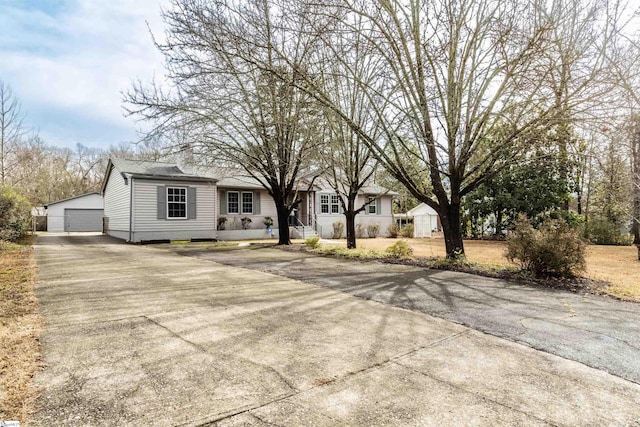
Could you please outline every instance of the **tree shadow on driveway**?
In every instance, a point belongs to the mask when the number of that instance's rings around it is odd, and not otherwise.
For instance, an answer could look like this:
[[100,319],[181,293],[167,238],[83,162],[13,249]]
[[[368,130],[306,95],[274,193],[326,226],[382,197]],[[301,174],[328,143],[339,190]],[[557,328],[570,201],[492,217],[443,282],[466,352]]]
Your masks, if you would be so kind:
[[640,347],[640,305],[596,295],[583,295],[557,289],[538,287],[456,272],[424,269],[417,267],[371,261],[346,260],[267,248],[260,249],[225,251],[185,251],[180,254],[244,268],[263,271],[341,291],[362,298],[450,320],[473,328],[600,369],[640,384],[640,361],[637,357]]

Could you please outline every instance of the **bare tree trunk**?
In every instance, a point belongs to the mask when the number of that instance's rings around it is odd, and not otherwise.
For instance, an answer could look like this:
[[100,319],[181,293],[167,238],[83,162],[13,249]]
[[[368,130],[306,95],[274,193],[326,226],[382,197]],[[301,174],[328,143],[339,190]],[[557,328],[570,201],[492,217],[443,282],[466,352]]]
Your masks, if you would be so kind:
[[638,247],[639,252],[638,256],[640,261],[640,118],[632,130],[631,141],[632,183],[633,204],[632,211],[632,232],[634,236],[634,242]]
[[496,219],[495,236],[502,236],[502,232],[503,230],[502,226],[503,218],[503,212],[502,208],[497,210]]
[[356,247],[355,219],[356,215],[352,208],[351,210],[345,212],[346,226],[347,249],[355,249]]
[[450,203],[447,207],[438,211],[441,220],[445,243],[447,258],[452,259],[456,259],[464,255],[464,247],[463,238],[461,230],[461,224],[460,203],[456,204]]
[[291,243],[290,238],[289,225],[288,223],[290,211],[286,206],[276,203],[279,232],[279,236],[278,245],[290,245]]

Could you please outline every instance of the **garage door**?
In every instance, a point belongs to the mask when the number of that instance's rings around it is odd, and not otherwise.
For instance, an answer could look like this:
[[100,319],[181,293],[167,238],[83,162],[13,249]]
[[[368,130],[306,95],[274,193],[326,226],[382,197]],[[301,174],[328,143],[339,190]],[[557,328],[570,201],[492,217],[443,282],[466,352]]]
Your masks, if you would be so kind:
[[65,231],[102,231],[102,221],[104,210],[102,209],[65,209]]

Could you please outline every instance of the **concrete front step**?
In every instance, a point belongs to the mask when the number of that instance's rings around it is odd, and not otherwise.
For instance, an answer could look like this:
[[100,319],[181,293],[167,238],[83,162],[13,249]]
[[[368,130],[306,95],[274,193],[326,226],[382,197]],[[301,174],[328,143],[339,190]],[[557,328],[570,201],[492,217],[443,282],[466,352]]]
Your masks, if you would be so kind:
[[310,226],[301,226],[297,227],[290,227],[290,233],[293,238],[306,239],[318,236],[314,228]]

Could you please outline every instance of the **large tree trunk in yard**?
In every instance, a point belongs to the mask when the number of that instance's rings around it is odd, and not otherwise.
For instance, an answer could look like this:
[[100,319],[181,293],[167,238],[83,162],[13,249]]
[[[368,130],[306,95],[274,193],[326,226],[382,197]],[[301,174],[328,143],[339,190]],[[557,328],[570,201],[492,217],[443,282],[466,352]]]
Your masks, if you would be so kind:
[[356,247],[355,219],[356,214],[352,210],[348,210],[350,211],[345,212],[346,225],[347,247],[349,249],[355,249]]
[[439,211],[443,230],[446,252],[446,257],[449,259],[455,259],[464,257],[464,249],[461,226],[460,204],[450,204]]
[[277,206],[277,213],[279,232],[279,238],[278,245],[290,245],[291,243],[290,238],[289,225],[288,221],[290,212],[285,206]]

